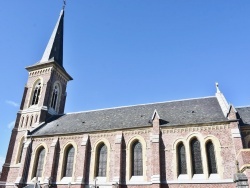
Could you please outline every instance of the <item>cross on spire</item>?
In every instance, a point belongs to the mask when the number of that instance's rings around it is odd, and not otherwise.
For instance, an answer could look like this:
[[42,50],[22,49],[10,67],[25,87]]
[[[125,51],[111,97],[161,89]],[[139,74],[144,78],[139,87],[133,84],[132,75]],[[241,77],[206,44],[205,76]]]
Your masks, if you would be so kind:
[[66,0],[63,0],[63,11],[65,8],[66,4]]

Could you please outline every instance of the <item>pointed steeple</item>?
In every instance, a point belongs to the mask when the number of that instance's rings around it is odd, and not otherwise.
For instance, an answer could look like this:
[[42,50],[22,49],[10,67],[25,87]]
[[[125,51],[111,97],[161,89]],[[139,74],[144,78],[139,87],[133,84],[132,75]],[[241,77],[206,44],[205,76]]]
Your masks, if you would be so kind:
[[222,94],[219,88],[219,84],[217,82],[216,84],[216,96],[219,103],[221,107],[223,113],[226,118],[229,112],[230,108],[230,107],[226,99],[223,94],[223,92]]
[[64,22],[64,8],[63,8],[60,13],[60,15],[55,27],[49,41],[42,57],[42,58],[38,64],[42,64],[47,62],[50,61],[54,61],[60,65],[62,68],[63,66],[63,40]]

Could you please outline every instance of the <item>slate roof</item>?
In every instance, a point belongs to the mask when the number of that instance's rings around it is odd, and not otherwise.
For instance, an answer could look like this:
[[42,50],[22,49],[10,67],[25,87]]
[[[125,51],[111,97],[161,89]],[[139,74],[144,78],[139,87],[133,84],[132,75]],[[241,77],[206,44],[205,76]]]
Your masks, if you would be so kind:
[[244,124],[242,125],[250,125],[250,107],[238,107],[240,108],[236,108],[236,110],[238,113],[239,118],[240,118],[242,123]]
[[161,126],[174,126],[190,124],[196,124],[227,121],[227,120],[224,116],[220,106],[216,97],[209,97],[205,98],[193,99],[186,100],[167,102],[149,104],[132,106],[115,108],[92,111],[80,112],[62,115],[63,116],[54,116],[51,120],[30,133],[34,136],[52,135],[57,134],[79,133],[119,129],[134,128],[141,128],[149,126],[152,126],[150,122],[155,109],[157,110],[161,120]]

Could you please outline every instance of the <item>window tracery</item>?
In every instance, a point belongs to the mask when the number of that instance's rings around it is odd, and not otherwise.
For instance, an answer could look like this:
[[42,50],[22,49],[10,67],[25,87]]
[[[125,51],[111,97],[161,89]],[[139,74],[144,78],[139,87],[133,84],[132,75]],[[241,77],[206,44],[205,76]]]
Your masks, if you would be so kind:
[[56,85],[53,90],[52,95],[51,103],[50,107],[54,109],[56,108],[57,101],[59,92],[59,89],[57,85]]
[[35,85],[33,93],[32,101],[31,105],[37,105],[39,101],[41,90],[41,81],[40,81]]

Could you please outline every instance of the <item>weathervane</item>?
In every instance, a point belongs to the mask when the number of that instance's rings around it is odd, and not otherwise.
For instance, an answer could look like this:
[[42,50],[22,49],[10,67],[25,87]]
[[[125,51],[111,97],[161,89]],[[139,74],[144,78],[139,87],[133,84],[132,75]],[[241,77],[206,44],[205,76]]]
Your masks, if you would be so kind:
[[66,0],[63,0],[63,11],[65,8],[66,4]]

